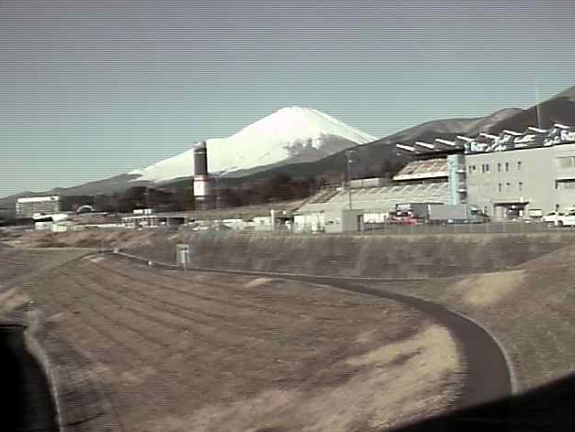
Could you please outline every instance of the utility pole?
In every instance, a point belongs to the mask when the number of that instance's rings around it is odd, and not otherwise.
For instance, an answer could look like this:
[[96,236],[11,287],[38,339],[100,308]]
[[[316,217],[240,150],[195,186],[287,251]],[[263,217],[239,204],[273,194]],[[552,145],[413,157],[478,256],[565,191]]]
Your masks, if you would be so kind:
[[352,210],[352,201],[351,182],[351,172],[350,165],[352,162],[351,156],[353,152],[353,150],[346,150],[345,154],[346,156],[347,178],[348,196],[349,210]]

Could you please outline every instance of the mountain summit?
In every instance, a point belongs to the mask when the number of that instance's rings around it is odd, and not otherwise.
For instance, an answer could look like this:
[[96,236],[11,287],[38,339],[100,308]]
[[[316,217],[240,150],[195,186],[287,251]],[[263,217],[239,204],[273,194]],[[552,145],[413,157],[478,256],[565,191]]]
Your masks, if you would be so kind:
[[[327,114],[311,108],[294,106],[281,109],[245,127],[231,137],[206,140],[208,148],[208,160],[210,172],[225,174],[230,176],[239,175],[251,171],[277,165],[298,162],[312,162],[347,148],[374,141],[376,138],[342,122]],[[152,181],[156,182],[193,175],[193,149],[185,152],[142,169],[129,172],[141,176],[134,180]]]

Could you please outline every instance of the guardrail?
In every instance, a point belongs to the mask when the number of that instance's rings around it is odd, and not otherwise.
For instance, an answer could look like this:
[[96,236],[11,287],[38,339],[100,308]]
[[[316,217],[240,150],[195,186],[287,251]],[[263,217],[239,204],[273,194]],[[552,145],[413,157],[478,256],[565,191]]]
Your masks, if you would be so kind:
[[479,223],[434,225],[430,224],[407,225],[386,223],[378,224],[365,224],[364,231],[348,231],[340,233],[326,233],[322,231],[314,231],[310,228],[301,230],[278,229],[273,231],[257,230],[226,230],[218,229],[197,231],[182,229],[184,231],[201,236],[221,236],[232,235],[268,236],[315,235],[329,236],[352,235],[364,235],[368,236],[377,235],[437,235],[460,234],[513,234],[546,233],[571,234],[575,233],[575,227],[558,227],[541,223],[513,222],[496,222],[492,223]]
[[380,224],[372,226],[368,225],[363,233],[368,234],[393,234],[397,235],[422,234],[511,234],[534,233],[575,233],[575,227],[565,227],[561,228],[543,223],[531,223],[520,221],[516,222],[503,222],[481,223],[455,224],[436,225],[426,224],[412,225],[390,224]]

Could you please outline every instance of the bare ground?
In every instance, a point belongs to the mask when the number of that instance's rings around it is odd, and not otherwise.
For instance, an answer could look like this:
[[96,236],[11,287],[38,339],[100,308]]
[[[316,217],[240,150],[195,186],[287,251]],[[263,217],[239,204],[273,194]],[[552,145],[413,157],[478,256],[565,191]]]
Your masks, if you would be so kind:
[[[414,311],[394,302],[300,282],[266,278],[194,273],[176,273],[91,255],[65,264],[61,256],[59,265],[43,266],[43,272],[0,290],[0,316],[8,316],[20,305],[33,299],[35,307],[29,315],[61,374],[62,394],[72,394],[70,420],[82,425],[81,431],[104,430],[141,431],[361,431],[382,430],[401,423],[437,414],[451,408],[462,385],[461,362],[457,347],[448,332]],[[16,268],[28,256],[5,258],[13,252],[1,252],[0,259]],[[46,251],[54,261],[58,251]]]
[[482,324],[501,344],[507,356],[514,375],[516,391],[521,392],[536,389],[542,386],[567,377],[575,373],[575,316],[573,312],[575,305],[575,292],[574,287],[575,269],[566,263],[571,256],[575,256],[575,247],[569,246],[507,271],[462,277],[444,278],[396,283],[378,283],[373,286],[436,302],[467,316]]

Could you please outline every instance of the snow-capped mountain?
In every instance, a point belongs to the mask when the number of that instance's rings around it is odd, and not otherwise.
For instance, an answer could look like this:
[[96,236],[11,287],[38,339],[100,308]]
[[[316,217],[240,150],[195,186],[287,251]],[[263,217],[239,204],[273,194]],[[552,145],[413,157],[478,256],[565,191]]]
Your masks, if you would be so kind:
[[[311,162],[356,145],[374,141],[378,139],[340,121],[329,115],[314,109],[295,106],[281,109],[270,115],[244,128],[230,137],[207,140],[209,172],[230,175],[234,173],[267,166],[293,162]],[[193,150],[191,149],[169,159],[162,160],[141,170],[135,170],[129,173],[140,175],[135,181],[152,181],[156,182],[193,175]]]

